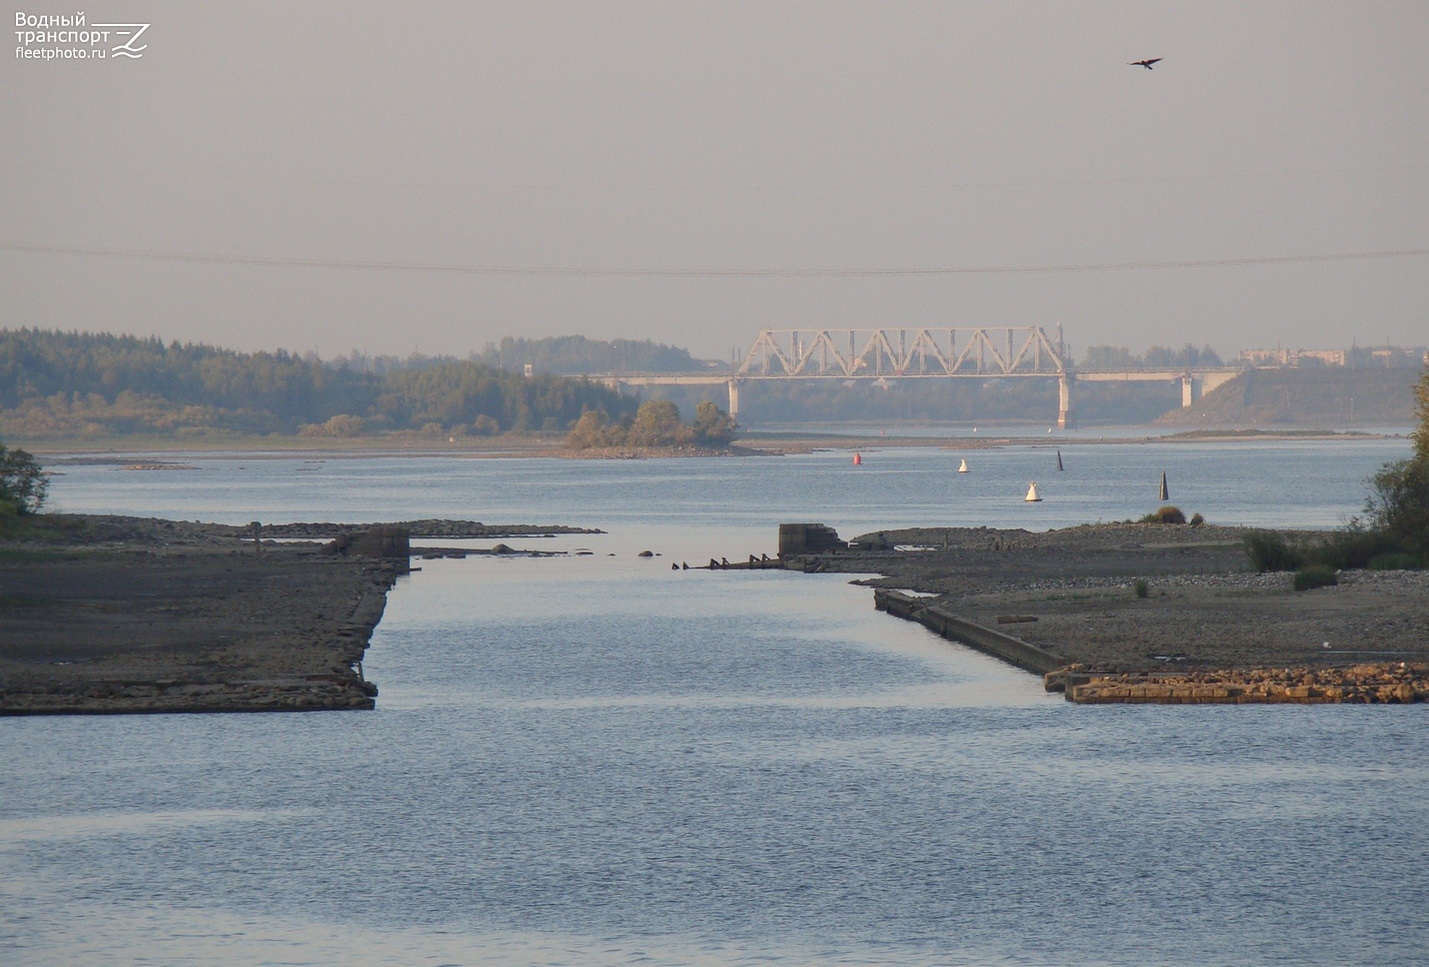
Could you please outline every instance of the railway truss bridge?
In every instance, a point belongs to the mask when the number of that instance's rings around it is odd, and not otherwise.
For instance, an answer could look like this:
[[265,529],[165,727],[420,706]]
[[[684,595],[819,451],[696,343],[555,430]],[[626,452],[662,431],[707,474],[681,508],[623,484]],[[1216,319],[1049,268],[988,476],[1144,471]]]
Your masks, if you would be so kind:
[[1203,395],[1239,375],[1240,368],[1073,371],[1059,325],[1054,339],[1040,326],[997,328],[831,329],[761,330],[742,363],[729,372],[590,374],[586,377],[621,391],[628,387],[725,384],[728,390],[730,416],[738,418],[740,386],[747,382],[827,379],[881,381],[958,378],[986,380],[1007,378],[1056,380],[1059,388],[1057,427],[1074,427],[1072,397],[1075,382],[1180,382],[1183,408],[1193,406]]

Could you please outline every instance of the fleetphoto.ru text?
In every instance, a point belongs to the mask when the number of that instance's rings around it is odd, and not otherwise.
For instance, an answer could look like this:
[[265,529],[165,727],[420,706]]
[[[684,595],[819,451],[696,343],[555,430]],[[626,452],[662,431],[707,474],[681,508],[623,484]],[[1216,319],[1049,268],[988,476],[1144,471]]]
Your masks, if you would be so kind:
[[25,60],[80,60],[139,59],[147,48],[147,40],[140,39],[151,25],[146,23],[88,23],[84,11],[71,14],[31,14],[16,11],[14,23],[16,43],[15,58]]

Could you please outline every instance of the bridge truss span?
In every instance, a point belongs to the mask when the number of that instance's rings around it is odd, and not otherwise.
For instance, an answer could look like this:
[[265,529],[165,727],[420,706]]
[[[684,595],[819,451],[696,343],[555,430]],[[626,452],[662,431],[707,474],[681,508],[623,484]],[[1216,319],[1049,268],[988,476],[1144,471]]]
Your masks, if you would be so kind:
[[1183,408],[1192,406],[1205,394],[1239,375],[1239,368],[1093,371],[1074,371],[1059,326],[1054,340],[1043,327],[966,328],[766,329],[759,332],[742,363],[732,370],[722,372],[605,374],[588,376],[616,389],[661,385],[727,385],[730,416],[739,415],[739,387],[746,382],[826,379],[883,381],[955,377],[988,379],[1018,377],[1056,379],[1058,388],[1057,426],[1073,427],[1071,392],[1075,382],[1146,381],[1180,382]]
[[769,377],[793,378],[978,377],[1031,376],[1065,378],[1069,370],[1059,328],[1055,342],[1041,326],[995,328],[831,329],[761,330],[735,374],[736,378]]

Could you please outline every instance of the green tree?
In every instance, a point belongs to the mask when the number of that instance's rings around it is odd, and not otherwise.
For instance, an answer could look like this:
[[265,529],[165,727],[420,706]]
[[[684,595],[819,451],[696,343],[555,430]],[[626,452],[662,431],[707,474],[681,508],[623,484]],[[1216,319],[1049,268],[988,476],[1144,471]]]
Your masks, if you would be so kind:
[[0,443],[0,501],[9,506],[17,514],[28,514],[37,512],[43,504],[47,496],[48,480],[43,474],[41,467],[31,454],[21,449],[9,449]]
[[733,439],[738,426],[733,419],[713,402],[706,400],[697,404],[695,416],[692,427],[694,440],[698,445],[716,447],[727,446]]
[[1415,388],[1418,425],[1413,432],[1414,453],[1411,458],[1384,465],[1371,480],[1371,492],[1366,506],[1370,527],[1394,539],[1406,551],[1429,561],[1429,368],[1426,368]]
[[580,418],[576,421],[567,437],[567,444],[578,449],[603,448],[617,445],[623,440],[624,432],[620,427],[611,425],[602,411],[590,410],[582,414]]
[[637,446],[669,446],[690,442],[693,436],[691,429],[683,424],[675,404],[667,400],[652,400],[640,405],[628,434],[628,443]]
[[1415,388],[1417,414],[1419,423],[1412,435],[1415,447],[1415,460],[1429,465],[1429,365],[1427,365]]

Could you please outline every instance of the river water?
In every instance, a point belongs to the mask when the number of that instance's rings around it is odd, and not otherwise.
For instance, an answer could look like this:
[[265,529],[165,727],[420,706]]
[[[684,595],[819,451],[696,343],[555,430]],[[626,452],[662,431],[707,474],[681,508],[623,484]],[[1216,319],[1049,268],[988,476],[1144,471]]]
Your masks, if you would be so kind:
[[[1051,444],[959,453],[930,448],[872,450],[857,469],[843,450],[769,459],[598,461],[181,455],[195,470],[135,473],[109,465],[62,465],[51,492],[58,509],[225,521],[388,520],[431,516],[602,527],[608,534],[507,543],[572,552],[567,557],[425,561],[393,591],[365,665],[382,690],[375,713],[0,719],[0,964],[1409,964],[1429,961],[1429,710],[1424,707],[1077,707],[1042,692],[1039,680],[873,611],[870,593],[837,576],[670,570],[671,562],[771,552],[780,520],[822,520],[849,534],[910,524],[1046,527],[1138,516],[1153,509],[1163,470],[1178,506],[1217,522],[1331,528],[1361,508],[1365,476],[1409,452],[1406,440],[1070,446],[1059,474]],[[1044,502],[1020,500],[1034,478]],[[951,473],[964,455],[974,472]]]

